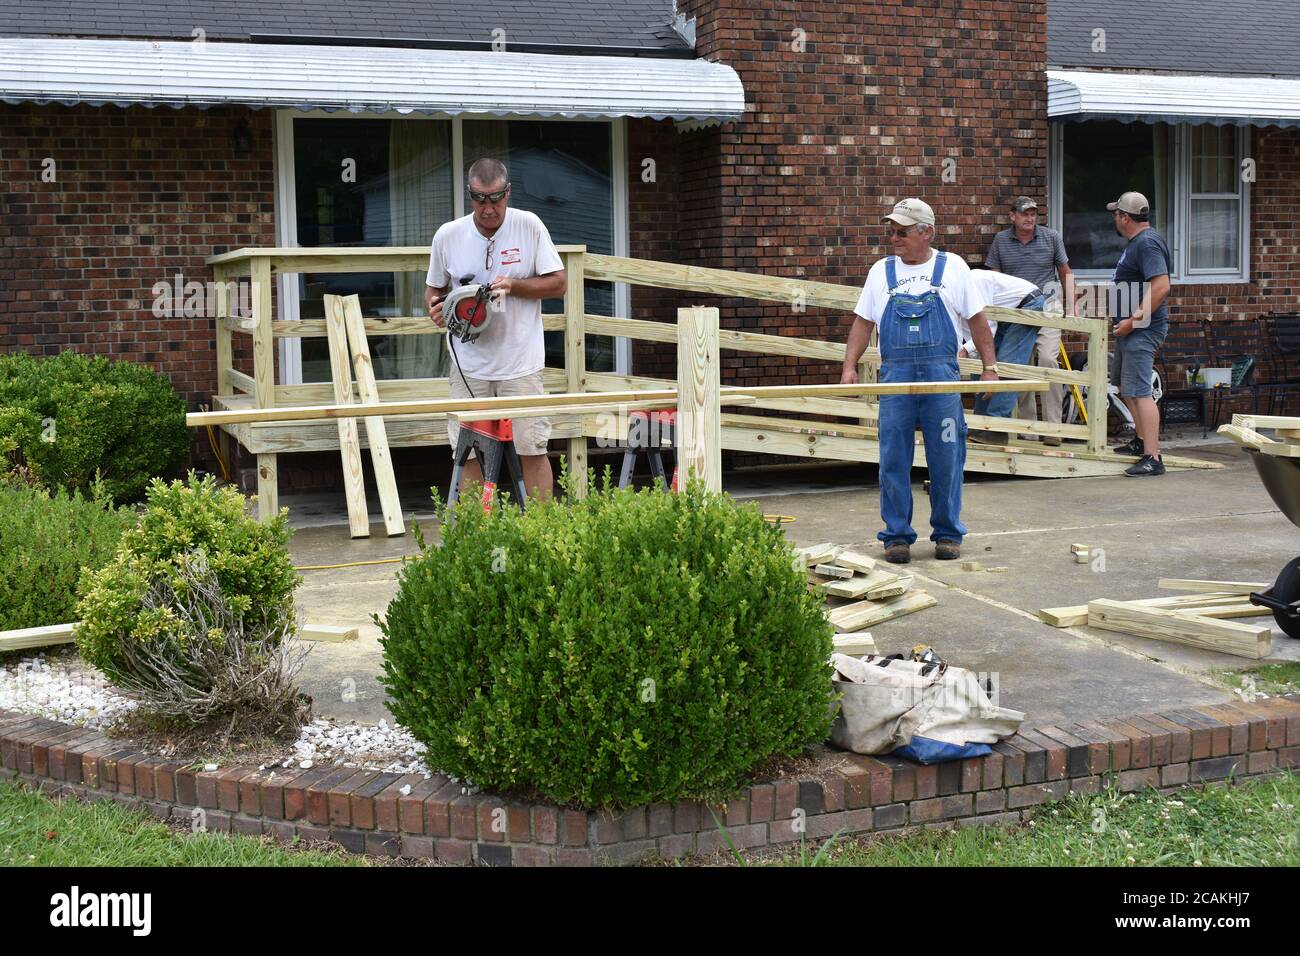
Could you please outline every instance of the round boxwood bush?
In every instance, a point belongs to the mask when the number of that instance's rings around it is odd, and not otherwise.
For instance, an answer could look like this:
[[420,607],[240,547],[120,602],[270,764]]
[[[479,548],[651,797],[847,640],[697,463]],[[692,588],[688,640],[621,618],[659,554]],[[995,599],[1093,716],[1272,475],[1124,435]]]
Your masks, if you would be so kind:
[[38,359],[22,353],[0,356],[0,455],[29,468],[47,487],[86,490],[98,472],[105,489],[117,502],[138,500],[151,478],[172,474],[187,457],[191,441],[185,422],[185,404],[166,377],[141,364],[65,352],[53,357]]
[[67,624],[76,620],[77,584],[83,568],[98,569],[112,558],[121,534],[135,522],[134,510],[114,508],[103,494],[86,496],[61,490],[54,492],[11,476],[0,476],[0,630]]
[[[191,472],[186,482],[153,480],[147,491],[147,507],[134,527],[123,534],[114,558],[100,570],[82,576],[76,642],[82,656],[112,679],[138,689],[144,678],[131,661],[150,656],[186,661],[184,616],[174,604],[188,600],[193,581],[212,572],[225,605],[233,610],[250,639],[263,640],[268,631],[282,632],[292,622],[294,590],[298,582],[287,547],[290,533],[284,512],[269,522],[260,522],[246,514],[244,497],[231,486],[219,486],[211,476],[199,479]],[[155,599],[159,591],[176,596],[172,603]]]
[[740,785],[750,771],[774,758],[793,755],[828,736],[830,723],[832,630],[823,617],[820,600],[806,590],[806,576],[780,531],[763,521],[761,512],[690,482],[682,494],[612,489],[606,486],[580,501],[530,503],[525,514],[503,505],[486,514],[471,494],[442,514],[442,547],[426,549],[399,574],[399,591],[380,623],[390,710],[427,748],[429,765],[491,789],[528,791],[558,802],[592,806],[634,805],[687,797],[715,797]]

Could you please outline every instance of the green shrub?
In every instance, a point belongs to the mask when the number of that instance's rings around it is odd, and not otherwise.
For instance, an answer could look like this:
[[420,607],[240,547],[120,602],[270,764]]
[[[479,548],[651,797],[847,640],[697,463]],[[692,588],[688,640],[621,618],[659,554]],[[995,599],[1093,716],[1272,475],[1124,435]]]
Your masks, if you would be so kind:
[[610,489],[607,475],[604,487],[581,501],[530,503],[524,515],[509,505],[484,514],[474,494],[465,496],[451,514],[441,507],[443,543],[405,566],[381,629],[390,711],[427,746],[429,765],[488,788],[532,791],[564,804],[621,805],[720,795],[740,785],[751,770],[773,758],[793,755],[829,734],[831,629],[782,535],[753,506],[739,505],[692,482],[682,494]]
[[61,490],[53,494],[44,489],[9,478],[0,478],[0,630],[34,627],[68,623],[76,620],[77,584],[82,568],[98,569],[110,560],[121,534],[134,523],[134,511],[114,508],[104,495],[87,498]]
[[190,572],[213,573],[226,604],[238,615],[241,628],[256,640],[293,619],[293,592],[298,582],[287,548],[290,533],[284,513],[264,524],[246,515],[244,498],[235,488],[218,486],[211,475],[199,481],[191,471],[187,482],[154,480],[147,491],[147,507],[135,527],[125,533],[111,562],[81,580],[77,645],[82,656],[112,679],[138,683],[131,661],[145,654],[185,661],[186,629],[175,606],[145,599],[162,581],[183,601],[189,593]]
[[22,353],[0,356],[0,455],[27,466],[47,487],[86,490],[98,471],[108,492],[117,502],[138,500],[151,478],[169,475],[188,457],[190,439],[184,419],[185,405],[166,377],[141,364],[67,352],[40,360]]

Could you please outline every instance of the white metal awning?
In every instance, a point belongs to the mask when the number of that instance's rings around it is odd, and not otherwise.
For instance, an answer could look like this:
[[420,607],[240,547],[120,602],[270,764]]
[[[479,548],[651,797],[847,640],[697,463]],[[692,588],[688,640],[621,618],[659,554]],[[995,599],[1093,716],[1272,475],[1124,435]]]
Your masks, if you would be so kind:
[[1106,119],[1130,122],[1189,122],[1219,125],[1300,126],[1300,79],[1203,75],[1195,76],[1159,74],[1048,70],[1048,114],[1051,119],[1073,120]]
[[704,60],[369,47],[124,40],[4,38],[0,40],[0,100],[11,103],[171,106],[239,105],[384,113],[527,115],[555,117],[639,117],[709,123],[738,120],[744,111],[744,90],[733,68]]

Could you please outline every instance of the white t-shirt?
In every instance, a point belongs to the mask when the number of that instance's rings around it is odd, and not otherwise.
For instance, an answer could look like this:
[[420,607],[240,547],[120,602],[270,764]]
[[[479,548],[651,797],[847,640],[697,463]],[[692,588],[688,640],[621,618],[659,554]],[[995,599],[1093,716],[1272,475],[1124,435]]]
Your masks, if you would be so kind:
[[986,269],[971,270],[971,275],[988,305],[1000,307],[1015,308],[1030,294],[1040,292],[1033,283],[1018,277]]
[[[433,238],[426,283],[433,288],[454,287],[464,284],[489,284],[495,277],[530,278],[563,270],[563,263],[541,219],[531,212],[508,207],[501,225],[492,237],[484,237],[474,224],[472,214],[442,224]],[[507,295],[502,301],[503,309],[492,316],[489,326],[474,343],[455,342],[453,353],[465,377],[496,381],[516,378],[540,371],[546,362],[540,300]],[[491,265],[485,265],[491,243]]]
[[[987,304],[979,288],[971,279],[971,270],[959,256],[949,254],[946,258],[945,270],[939,290],[940,297],[950,317],[958,343],[969,337],[968,322],[970,317],[982,311]],[[890,292],[887,287],[886,260],[881,258],[872,266],[854,312],[867,321],[877,324],[883,315]],[[919,296],[931,288],[931,279],[937,254],[933,250],[930,258],[924,263],[913,265],[905,264],[900,257],[895,260],[897,284],[893,292]]]

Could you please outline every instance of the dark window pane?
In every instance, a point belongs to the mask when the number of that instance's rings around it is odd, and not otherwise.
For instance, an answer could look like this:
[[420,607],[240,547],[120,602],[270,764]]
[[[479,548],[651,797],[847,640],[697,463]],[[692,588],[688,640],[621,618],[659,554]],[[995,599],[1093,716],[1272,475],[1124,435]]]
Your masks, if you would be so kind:
[[[601,122],[467,121],[463,124],[465,168],[483,156],[497,158],[508,166],[512,186],[511,205],[539,215],[556,245],[581,244],[593,252],[613,254],[614,245],[611,124]],[[587,336],[587,367],[595,372],[614,370],[613,338],[605,336]],[[614,299],[612,284],[591,282],[586,284],[586,311],[591,314],[613,315]],[[563,334],[547,332],[547,365],[563,366]],[[546,300],[543,305],[544,314],[560,313],[563,308],[562,300]]]
[[[453,216],[450,122],[425,120],[305,119],[294,120],[295,184],[299,244],[303,246],[359,246],[422,245],[430,241],[438,226]],[[323,318],[325,294],[357,294],[366,317],[410,316],[422,314],[423,275],[414,273],[308,274],[300,277],[300,318]],[[441,335],[370,336],[369,343],[377,379],[445,376],[446,357]],[[330,381],[328,347],[325,338],[302,339],[303,381]]]
[[1105,207],[1125,191],[1142,192],[1152,204],[1152,225],[1169,239],[1172,180],[1171,129],[1168,125],[1112,122],[1081,122],[1062,125],[1062,183],[1063,235],[1072,269],[1112,270],[1127,243],[1115,230],[1112,214]]

